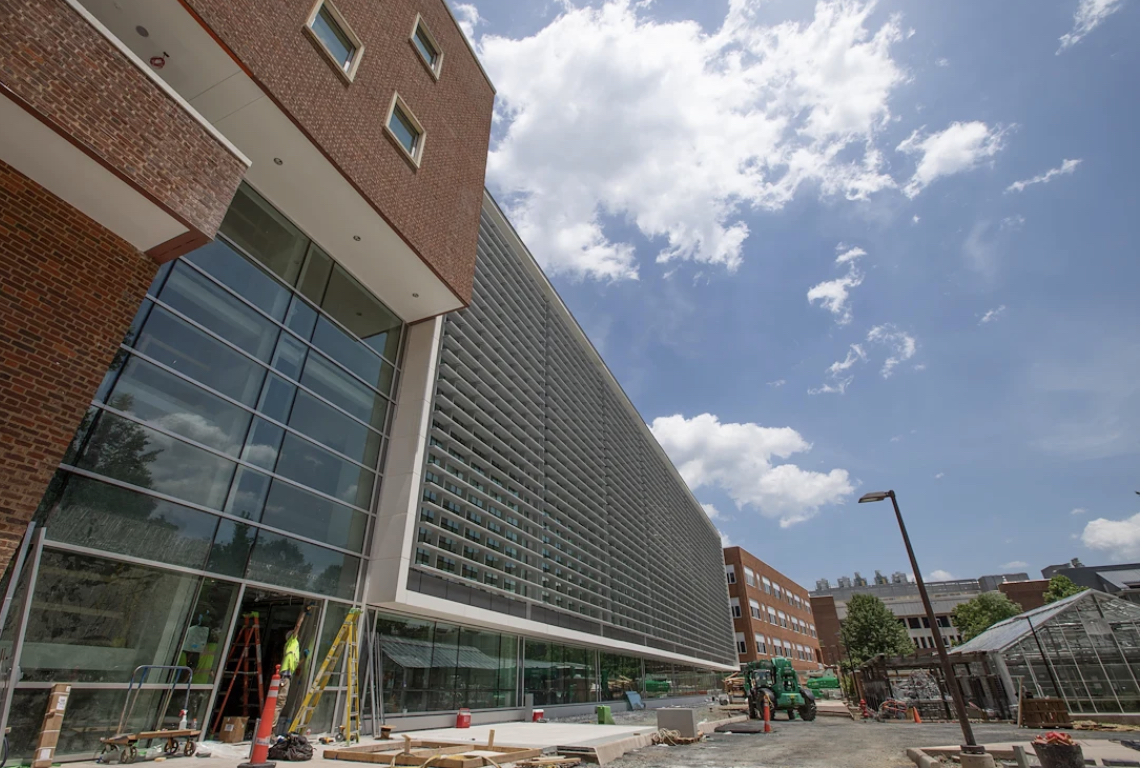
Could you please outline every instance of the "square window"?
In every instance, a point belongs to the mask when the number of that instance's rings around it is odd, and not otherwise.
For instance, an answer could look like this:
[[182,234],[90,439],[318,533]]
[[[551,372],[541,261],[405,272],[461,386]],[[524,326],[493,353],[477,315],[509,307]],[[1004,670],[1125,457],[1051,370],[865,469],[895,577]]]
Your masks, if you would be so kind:
[[432,34],[428,29],[423,18],[419,14],[416,18],[410,39],[411,43],[435,79],[439,77],[443,60],[443,53]]
[[423,153],[425,132],[421,125],[398,94],[395,93],[391,106],[386,124],[386,128],[389,135],[405,152],[407,158],[415,167],[419,167],[420,161]]
[[329,0],[319,0],[312,9],[305,26],[306,31],[313,36],[338,70],[348,80],[352,80],[364,50],[364,46],[354,33],[346,21]]

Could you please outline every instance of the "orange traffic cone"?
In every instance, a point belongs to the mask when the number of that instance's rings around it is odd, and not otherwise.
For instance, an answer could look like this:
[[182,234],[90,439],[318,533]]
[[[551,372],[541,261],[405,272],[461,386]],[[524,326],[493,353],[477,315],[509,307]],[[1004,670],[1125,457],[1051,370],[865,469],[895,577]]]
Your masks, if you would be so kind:
[[912,708],[913,720],[917,725],[922,723],[918,709],[916,706]]
[[238,764],[239,767],[276,767],[276,762],[268,761],[268,751],[272,741],[272,734],[275,726],[274,718],[280,681],[280,665],[276,665],[274,674],[271,681],[256,737],[250,762]]
[[764,698],[763,712],[764,728],[764,733],[772,733],[772,729],[770,721],[770,714],[769,701]]

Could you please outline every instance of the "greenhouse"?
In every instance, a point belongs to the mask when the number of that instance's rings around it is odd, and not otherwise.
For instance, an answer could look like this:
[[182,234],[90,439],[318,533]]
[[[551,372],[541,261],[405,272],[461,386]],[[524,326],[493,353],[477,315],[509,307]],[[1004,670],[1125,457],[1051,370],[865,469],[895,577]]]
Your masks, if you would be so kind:
[[1064,699],[1072,714],[1139,713],[1140,639],[1139,606],[1099,591],[1088,590],[1002,621],[969,641],[952,650],[950,656],[954,665],[987,658],[1005,683],[1011,697],[1032,696]]

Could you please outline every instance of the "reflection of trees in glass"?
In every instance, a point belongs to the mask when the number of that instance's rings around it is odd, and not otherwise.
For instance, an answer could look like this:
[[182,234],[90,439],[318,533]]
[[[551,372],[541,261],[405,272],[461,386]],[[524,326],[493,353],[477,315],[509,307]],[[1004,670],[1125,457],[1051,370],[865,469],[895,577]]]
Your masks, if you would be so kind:
[[311,589],[315,592],[331,595],[338,595],[342,569],[342,564],[331,564],[315,578]]
[[[84,468],[144,488],[151,488],[152,476],[149,467],[163,449],[150,449],[148,435],[141,426],[125,419],[104,414],[95,421],[95,427],[79,462]],[[82,504],[95,509],[112,510],[125,517],[149,518],[157,503],[154,499],[106,484],[88,484]],[[124,411],[131,410],[132,396],[124,395],[111,400],[109,405]],[[81,425],[81,433],[86,431],[86,423],[99,412],[92,411],[85,418],[85,425]]]
[[231,530],[231,539],[222,545],[217,534],[211,550],[207,568],[212,571],[233,576],[242,576],[246,565],[248,556],[254,540],[254,533],[252,527],[223,521],[219,528],[219,533],[223,532],[225,527],[229,526]]
[[313,565],[308,561],[297,543],[282,537],[274,537],[263,532],[250,565],[250,578],[293,587],[308,588]]

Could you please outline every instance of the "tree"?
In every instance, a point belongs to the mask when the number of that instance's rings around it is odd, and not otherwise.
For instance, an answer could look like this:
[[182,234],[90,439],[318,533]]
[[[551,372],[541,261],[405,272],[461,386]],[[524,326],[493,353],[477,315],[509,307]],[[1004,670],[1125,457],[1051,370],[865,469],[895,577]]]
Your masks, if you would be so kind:
[[1056,575],[1050,579],[1047,591],[1043,595],[1044,603],[1049,604],[1074,594],[1085,591],[1085,588],[1079,586],[1066,576],[1062,575]]
[[881,600],[874,596],[860,594],[852,597],[847,603],[847,618],[842,621],[842,637],[851,658],[859,664],[879,654],[904,655],[913,653],[915,648],[906,629]]
[[1021,607],[996,590],[981,594],[966,602],[958,605],[953,610],[951,616],[953,625],[958,628],[963,640],[968,640],[980,634],[998,622],[1021,613]]

